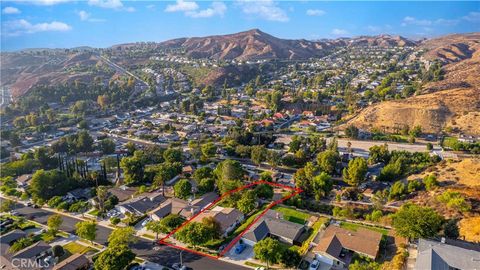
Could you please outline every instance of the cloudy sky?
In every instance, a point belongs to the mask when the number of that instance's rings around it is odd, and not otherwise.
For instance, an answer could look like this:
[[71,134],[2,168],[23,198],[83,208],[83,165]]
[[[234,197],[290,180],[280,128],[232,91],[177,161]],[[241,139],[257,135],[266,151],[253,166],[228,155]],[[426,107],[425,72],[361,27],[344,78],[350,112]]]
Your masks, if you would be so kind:
[[297,38],[314,39],[359,36],[357,35],[397,34],[412,38],[431,37],[452,33],[480,32],[480,1],[461,2],[455,1],[429,2],[383,2],[371,1],[367,2],[319,1],[275,1],[271,0],[257,1],[240,0],[226,1],[192,1],[188,0],[164,1],[80,0],[75,1],[65,0],[1,0],[1,51],[8,51],[30,48],[58,48],[82,46],[105,47],[115,44],[139,41],[161,41],[179,37],[201,36],[232,33],[256,28],[280,38]]

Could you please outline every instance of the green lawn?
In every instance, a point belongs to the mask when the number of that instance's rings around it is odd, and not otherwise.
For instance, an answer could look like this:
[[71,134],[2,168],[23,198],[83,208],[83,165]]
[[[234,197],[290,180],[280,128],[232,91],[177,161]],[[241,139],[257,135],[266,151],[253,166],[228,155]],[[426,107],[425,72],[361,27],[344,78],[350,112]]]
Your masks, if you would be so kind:
[[91,251],[93,252],[97,252],[99,250],[90,247],[79,244],[75,242],[71,242],[63,246],[63,248],[72,254],[81,253],[79,254],[84,254]]
[[276,206],[272,208],[272,209],[279,212],[283,214],[284,219],[295,223],[302,224],[303,226],[310,216],[306,213],[301,212],[294,209],[289,208],[280,206]]
[[358,228],[363,228],[378,232],[383,234],[384,235],[388,235],[388,231],[387,229],[379,228],[380,227],[367,226],[359,224],[346,222],[341,222],[340,225],[342,228],[353,231],[357,231]]
[[94,209],[90,211],[87,213],[87,214],[95,216],[98,216],[99,214],[99,210],[98,209]]

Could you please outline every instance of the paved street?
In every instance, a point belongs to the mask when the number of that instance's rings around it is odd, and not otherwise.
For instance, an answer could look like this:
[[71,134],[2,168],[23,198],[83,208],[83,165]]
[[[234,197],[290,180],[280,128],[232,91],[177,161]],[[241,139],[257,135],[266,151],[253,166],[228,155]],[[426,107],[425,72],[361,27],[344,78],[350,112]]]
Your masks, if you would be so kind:
[[[153,241],[140,238],[139,241],[131,246],[133,252],[143,259],[162,265],[169,266],[180,261],[180,250],[166,246],[160,246],[158,251],[153,249],[154,244]],[[234,270],[244,270],[248,268],[218,260],[209,258],[187,252],[183,252],[182,256],[184,264],[195,270],[215,270],[219,269]],[[21,215],[28,219],[33,220],[39,223],[46,225],[48,217],[54,213],[44,209],[37,209],[25,206],[21,204],[16,204],[16,211]],[[68,216],[63,216],[63,222],[60,228],[62,230],[73,234],[75,229],[75,224],[82,220]],[[105,244],[112,229],[101,226],[97,224],[97,236],[95,242],[102,244]]]

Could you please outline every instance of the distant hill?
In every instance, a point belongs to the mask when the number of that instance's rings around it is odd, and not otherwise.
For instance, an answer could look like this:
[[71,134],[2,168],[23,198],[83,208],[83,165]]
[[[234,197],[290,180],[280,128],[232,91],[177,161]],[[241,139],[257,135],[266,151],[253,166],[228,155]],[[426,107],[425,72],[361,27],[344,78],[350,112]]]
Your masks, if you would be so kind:
[[451,127],[468,134],[480,134],[480,107],[480,33],[451,35],[424,41],[419,48],[426,50],[422,57],[428,60],[439,60],[447,64],[444,67],[445,75],[443,80],[429,83],[424,87],[422,95],[411,97],[404,100],[382,102],[364,109],[359,115],[352,119],[349,123],[367,129],[374,127],[385,129],[392,129],[400,124],[406,124],[410,126],[421,125],[424,131],[435,133],[440,131],[446,127]]

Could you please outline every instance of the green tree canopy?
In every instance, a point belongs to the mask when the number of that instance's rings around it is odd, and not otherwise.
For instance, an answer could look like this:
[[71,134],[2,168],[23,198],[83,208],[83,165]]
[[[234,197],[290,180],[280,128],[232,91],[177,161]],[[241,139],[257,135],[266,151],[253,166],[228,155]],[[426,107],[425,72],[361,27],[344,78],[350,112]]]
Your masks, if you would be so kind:
[[76,224],[75,223],[76,230],[76,234],[80,237],[90,241],[91,242],[95,241],[96,235],[96,223],[91,221],[84,221]]
[[330,150],[326,150],[326,151],[319,153],[317,157],[317,163],[321,170],[329,174],[333,174],[335,172],[336,164],[339,159],[339,156],[337,152]]
[[255,258],[259,259],[260,261],[268,263],[267,264],[267,269],[269,264],[274,264],[278,262],[280,258],[281,250],[282,252],[282,247],[278,240],[275,240],[269,237],[266,238],[258,242],[254,245],[254,250]]
[[423,207],[409,203],[402,206],[396,213],[392,215],[392,224],[398,234],[404,237],[412,238],[421,238],[419,237],[427,238],[436,236],[440,229],[443,221],[443,217],[432,209],[427,207]]
[[181,179],[174,185],[174,189],[175,195],[176,197],[185,199],[189,197],[192,193],[192,186],[189,180],[185,179]]
[[364,158],[358,157],[349,161],[348,167],[343,170],[343,172],[344,180],[351,185],[356,186],[360,184],[365,181],[365,177],[368,169],[367,163]]

